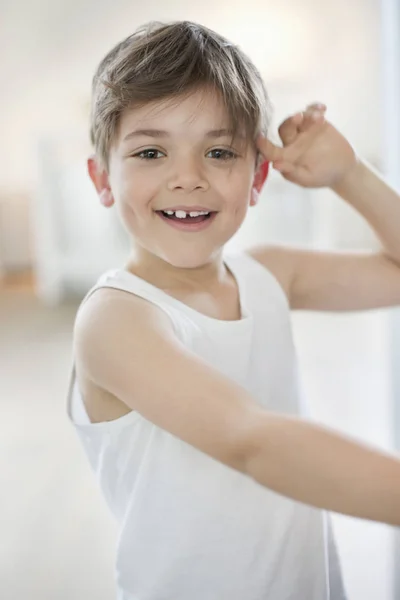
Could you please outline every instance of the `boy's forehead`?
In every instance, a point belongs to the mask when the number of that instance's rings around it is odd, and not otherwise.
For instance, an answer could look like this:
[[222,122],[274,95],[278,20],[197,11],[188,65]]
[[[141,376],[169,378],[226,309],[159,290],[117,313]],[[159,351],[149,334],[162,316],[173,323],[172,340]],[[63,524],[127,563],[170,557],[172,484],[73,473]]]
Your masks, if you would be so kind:
[[194,93],[187,97],[167,99],[150,102],[145,105],[125,109],[121,117],[120,126],[121,140],[131,131],[138,129],[143,130],[151,128],[160,130],[177,131],[181,129],[197,131],[224,129],[230,129],[231,125],[228,112],[222,100],[216,94]]

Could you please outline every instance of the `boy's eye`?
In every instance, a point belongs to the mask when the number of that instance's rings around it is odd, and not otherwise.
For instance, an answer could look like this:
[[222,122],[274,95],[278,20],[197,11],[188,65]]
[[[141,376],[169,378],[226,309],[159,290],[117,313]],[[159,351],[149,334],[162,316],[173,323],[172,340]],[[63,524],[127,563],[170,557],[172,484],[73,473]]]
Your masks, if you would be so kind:
[[[155,160],[161,157],[158,155],[165,155],[161,151],[153,148],[149,148],[151,149],[146,149],[132,156],[140,158],[139,159],[143,160]],[[225,161],[234,159],[238,156],[234,152],[223,149],[213,149],[207,154],[214,154],[212,158]]]
[[163,154],[162,152],[156,149],[146,149],[132,156],[139,158],[143,160],[153,160],[159,158],[156,154]]
[[237,157],[237,156],[234,152],[226,150],[227,149],[213,149],[215,150],[211,150],[209,154],[214,153],[218,154],[217,155],[212,157],[212,158],[216,158],[218,160],[231,160]]

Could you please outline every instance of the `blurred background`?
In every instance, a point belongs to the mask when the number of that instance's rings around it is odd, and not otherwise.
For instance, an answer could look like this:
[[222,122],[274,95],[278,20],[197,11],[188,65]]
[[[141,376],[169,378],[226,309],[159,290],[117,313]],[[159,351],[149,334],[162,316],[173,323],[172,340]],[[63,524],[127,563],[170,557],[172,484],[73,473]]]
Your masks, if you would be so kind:
[[[113,564],[117,532],[66,414],[66,397],[71,359],[72,325],[80,300],[102,272],[123,263],[128,243],[113,211],[101,208],[86,172],[86,158],[89,152],[88,127],[91,77],[99,61],[112,46],[147,21],[193,20],[213,28],[239,44],[252,57],[265,78],[274,109],[273,136],[282,119],[317,99],[328,104],[328,117],[350,140],[362,155],[400,189],[400,9],[398,0],[300,0],[247,0],[234,5],[226,0],[195,3],[123,0],[1,0],[0,5],[0,134],[0,481],[0,597],[5,600],[109,600],[114,598]],[[385,449],[400,450],[400,317],[397,309],[345,315],[302,313],[292,315],[295,337],[312,419]],[[251,210],[244,225],[230,246],[238,248],[258,241],[297,244],[318,248],[364,250],[378,247],[378,241],[363,219],[327,190],[303,191],[272,173],[259,206]],[[349,600],[400,600],[400,550],[395,530],[386,526],[334,515],[334,522]]]

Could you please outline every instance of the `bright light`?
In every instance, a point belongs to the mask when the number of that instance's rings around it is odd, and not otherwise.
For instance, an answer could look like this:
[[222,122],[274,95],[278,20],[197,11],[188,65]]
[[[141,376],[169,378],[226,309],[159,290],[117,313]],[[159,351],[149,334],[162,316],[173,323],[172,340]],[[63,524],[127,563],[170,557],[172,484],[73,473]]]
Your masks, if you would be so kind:
[[296,79],[308,76],[321,48],[321,30],[315,17],[312,13],[303,9],[297,13],[293,10],[289,12],[277,9],[269,10],[267,18],[264,17],[260,23],[255,23],[254,16],[250,22],[241,22],[233,21],[233,17],[227,19],[224,23],[221,33],[238,45],[245,51],[268,80],[277,79]]

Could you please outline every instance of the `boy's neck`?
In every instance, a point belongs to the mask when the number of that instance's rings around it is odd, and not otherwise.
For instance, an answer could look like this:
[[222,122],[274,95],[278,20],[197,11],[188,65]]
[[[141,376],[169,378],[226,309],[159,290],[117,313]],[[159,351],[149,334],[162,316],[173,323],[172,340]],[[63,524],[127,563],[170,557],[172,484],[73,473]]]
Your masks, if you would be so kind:
[[176,289],[196,291],[211,291],[216,287],[227,282],[231,277],[223,261],[222,252],[211,261],[198,267],[192,268],[182,268],[174,266],[155,255],[148,252],[143,249],[139,250],[133,249],[125,265],[125,268],[141,278],[161,289],[167,289],[171,290]]

